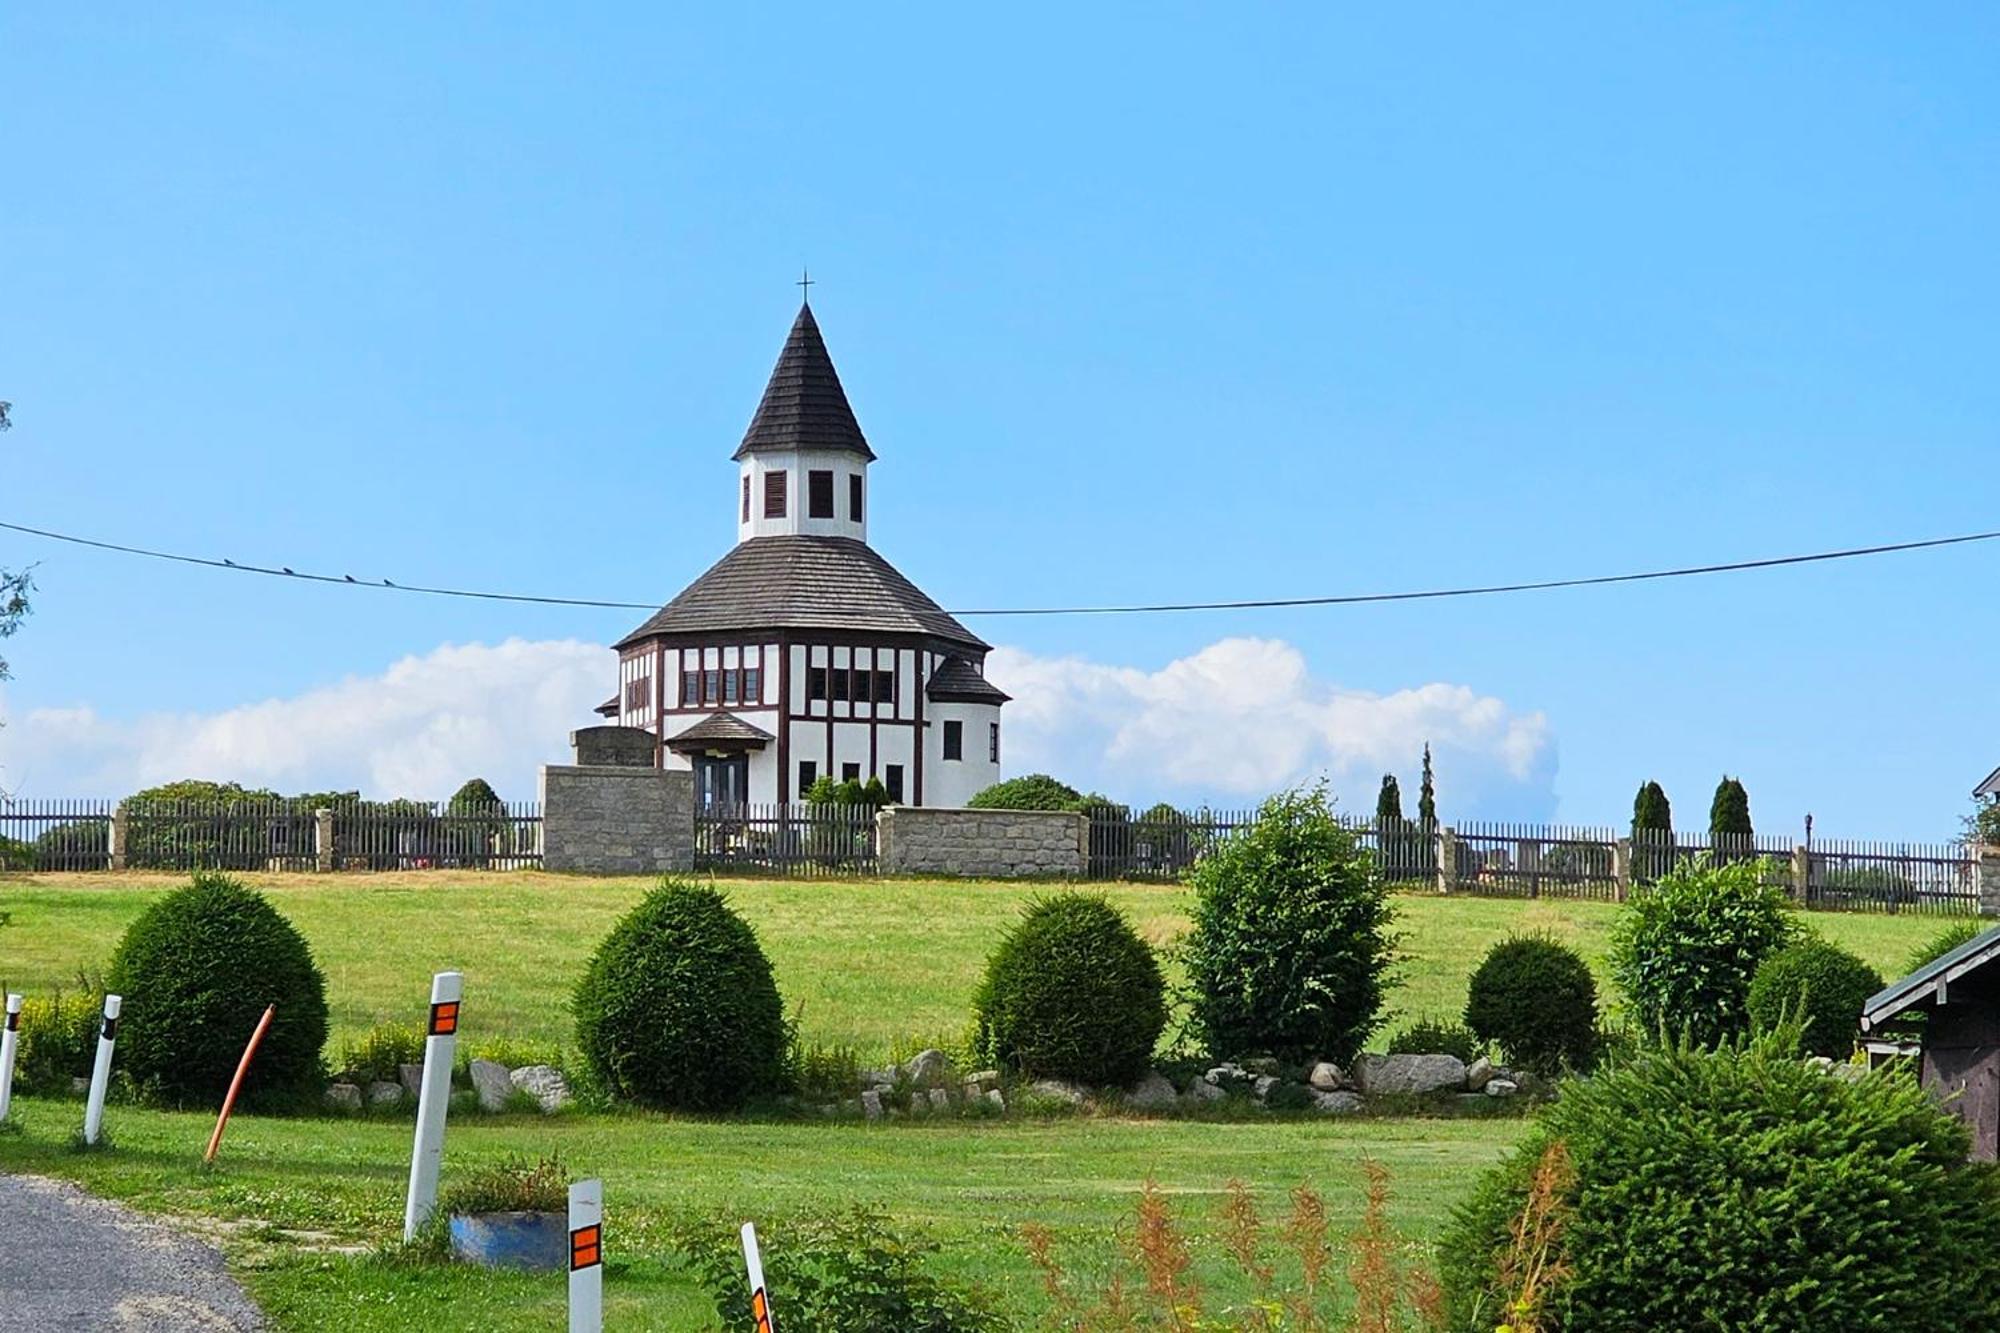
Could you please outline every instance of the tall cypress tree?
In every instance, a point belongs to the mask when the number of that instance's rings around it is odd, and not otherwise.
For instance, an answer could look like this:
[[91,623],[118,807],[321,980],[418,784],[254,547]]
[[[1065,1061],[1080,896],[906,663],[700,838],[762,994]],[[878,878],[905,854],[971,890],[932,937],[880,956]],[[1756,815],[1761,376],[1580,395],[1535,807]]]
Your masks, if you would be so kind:
[[1392,880],[1404,880],[1419,872],[1413,864],[1413,855],[1418,849],[1403,817],[1398,779],[1392,774],[1384,774],[1379,792],[1376,811],[1376,843],[1378,856],[1388,877]]
[[1426,742],[1423,749],[1421,781],[1419,803],[1419,822],[1428,828],[1435,826],[1437,821],[1434,778],[1430,746]]
[[1712,801],[1710,815],[1710,836],[1718,859],[1726,860],[1750,856],[1753,849],[1754,833],[1746,790],[1739,779],[1725,775],[1718,784]]
[[1380,826],[1403,822],[1398,779],[1392,774],[1384,774],[1377,802],[1376,817]]
[[1655,781],[1649,780],[1641,786],[1635,798],[1632,825],[1633,858],[1635,870],[1645,878],[1656,878],[1670,867],[1674,859],[1671,806],[1663,788]]

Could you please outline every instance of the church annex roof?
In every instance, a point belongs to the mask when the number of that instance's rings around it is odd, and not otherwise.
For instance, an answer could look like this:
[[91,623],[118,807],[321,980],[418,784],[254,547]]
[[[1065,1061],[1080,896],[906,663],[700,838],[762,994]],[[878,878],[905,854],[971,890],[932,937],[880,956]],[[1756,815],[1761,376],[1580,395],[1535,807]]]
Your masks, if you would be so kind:
[[876,457],[860,430],[809,305],[802,305],[744,438],[733,458],[739,461],[749,454],[766,451],[811,449],[848,451],[872,461]]
[[718,745],[731,748],[762,748],[776,737],[729,712],[716,712],[675,735],[666,738],[666,747],[679,751],[684,749]]
[[926,688],[927,697],[935,701],[999,704],[1007,703],[1011,697],[992,684],[964,658],[952,657],[946,660],[932,677]]
[[983,652],[990,647],[941,608],[866,543],[847,537],[782,535],[745,539],[655,614],[618,643],[620,648],[656,635],[722,633],[769,629],[825,630],[929,635]]

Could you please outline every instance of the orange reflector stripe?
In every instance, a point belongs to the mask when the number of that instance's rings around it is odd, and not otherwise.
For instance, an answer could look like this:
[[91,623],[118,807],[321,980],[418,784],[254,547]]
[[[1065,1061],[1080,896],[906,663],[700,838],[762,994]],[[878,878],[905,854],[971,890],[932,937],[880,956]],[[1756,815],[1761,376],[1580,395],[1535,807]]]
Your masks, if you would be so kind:
[[570,1232],[571,1250],[571,1269],[581,1269],[601,1263],[601,1228],[597,1225],[589,1225]]
[[430,1035],[450,1035],[455,1033],[458,1021],[459,1002],[443,1002],[431,1006],[429,1031]]
[[759,1333],[771,1333],[772,1327],[765,1290],[760,1287],[752,1295],[753,1317]]

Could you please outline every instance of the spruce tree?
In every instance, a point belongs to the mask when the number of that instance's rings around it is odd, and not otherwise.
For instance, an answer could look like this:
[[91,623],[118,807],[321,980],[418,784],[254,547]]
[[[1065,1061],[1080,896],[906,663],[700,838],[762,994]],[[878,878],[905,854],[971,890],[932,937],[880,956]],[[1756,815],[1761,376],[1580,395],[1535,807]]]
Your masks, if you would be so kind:
[[1435,827],[1437,819],[1434,778],[1430,747],[1426,741],[1423,750],[1419,806],[1419,822],[1427,828]]
[[1670,802],[1660,784],[1649,780],[1641,786],[1635,798],[1632,826],[1635,869],[1646,878],[1656,878],[1672,865],[1674,843]]
[[1746,789],[1738,779],[1725,775],[1719,783],[1712,801],[1710,816],[1710,837],[1718,859],[1726,860],[1750,855],[1753,849],[1753,828]]

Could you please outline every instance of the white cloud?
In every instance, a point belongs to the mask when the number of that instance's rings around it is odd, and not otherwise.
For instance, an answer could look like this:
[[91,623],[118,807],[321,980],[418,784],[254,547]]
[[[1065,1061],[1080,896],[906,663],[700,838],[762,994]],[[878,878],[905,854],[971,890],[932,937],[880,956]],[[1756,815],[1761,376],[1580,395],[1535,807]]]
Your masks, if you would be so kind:
[[[1325,774],[1349,808],[1370,809],[1381,773],[1399,773],[1413,814],[1418,753],[1427,739],[1435,751],[1442,809],[1453,819],[1484,813],[1530,819],[1552,814],[1555,747],[1546,719],[1459,684],[1433,683],[1377,695],[1315,679],[1298,649],[1279,640],[1229,637],[1153,671],[998,648],[988,661],[988,674],[1016,698],[1007,708],[1006,771],[1052,771],[1074,784],[1133,801],[1200,799],[1247,803],[1283,786]],[[446,646],[398,661],[382,672],[211,714],[161,712],[116,719],[87,706],[37,709],[13,716],[0,732],[0,784],[30,794],[115,796],[156,783],[197,776],[289,791],[358,788],[367,795],[444,798],[469,776],[485,776],[509,799],[532,798],[538,764],[566,760],[570,730],[597,721],[590,712],[615,686],[612,653],[582,641],[509,642]]]
[[1075,784],[1141,803],[1164,798],[1255,799],[1290,784],[1325,775],[1347,808],[1371,810],[1381,774],[1396,771],[1404,782],[1406,811],[1414,813],[1420,749],[1427,740],[1433,748],[1442,808],[1449,818],[1482,813],[1524,818],[1552,815],[1556,749],[1546,718],[1459,684],[1431,683],[1380,695],[1314,679],[1300,650],[1280,640],[1228,637],[1154,671],[998,649],[988,659],[988,676],[1016,698],[1007,708],[1007,772],[1050,771]]
[[509,640],[497,645],[448,645],[398,661],[382,672],[212,714],[151,713],[132,720],[107,717],[89,707],[37,709],[10,718],[0,734],[0,783],[28,794],[115,796],[156,783],[194,777],[293,791],[359,788],[366,796],[444,798],[469,776],[486,776],[508,799],[533,799],[538,764],[566,760],[570,730],[597,721],[589,711],[615,688],[615,662],[607,648],[582,642]]

